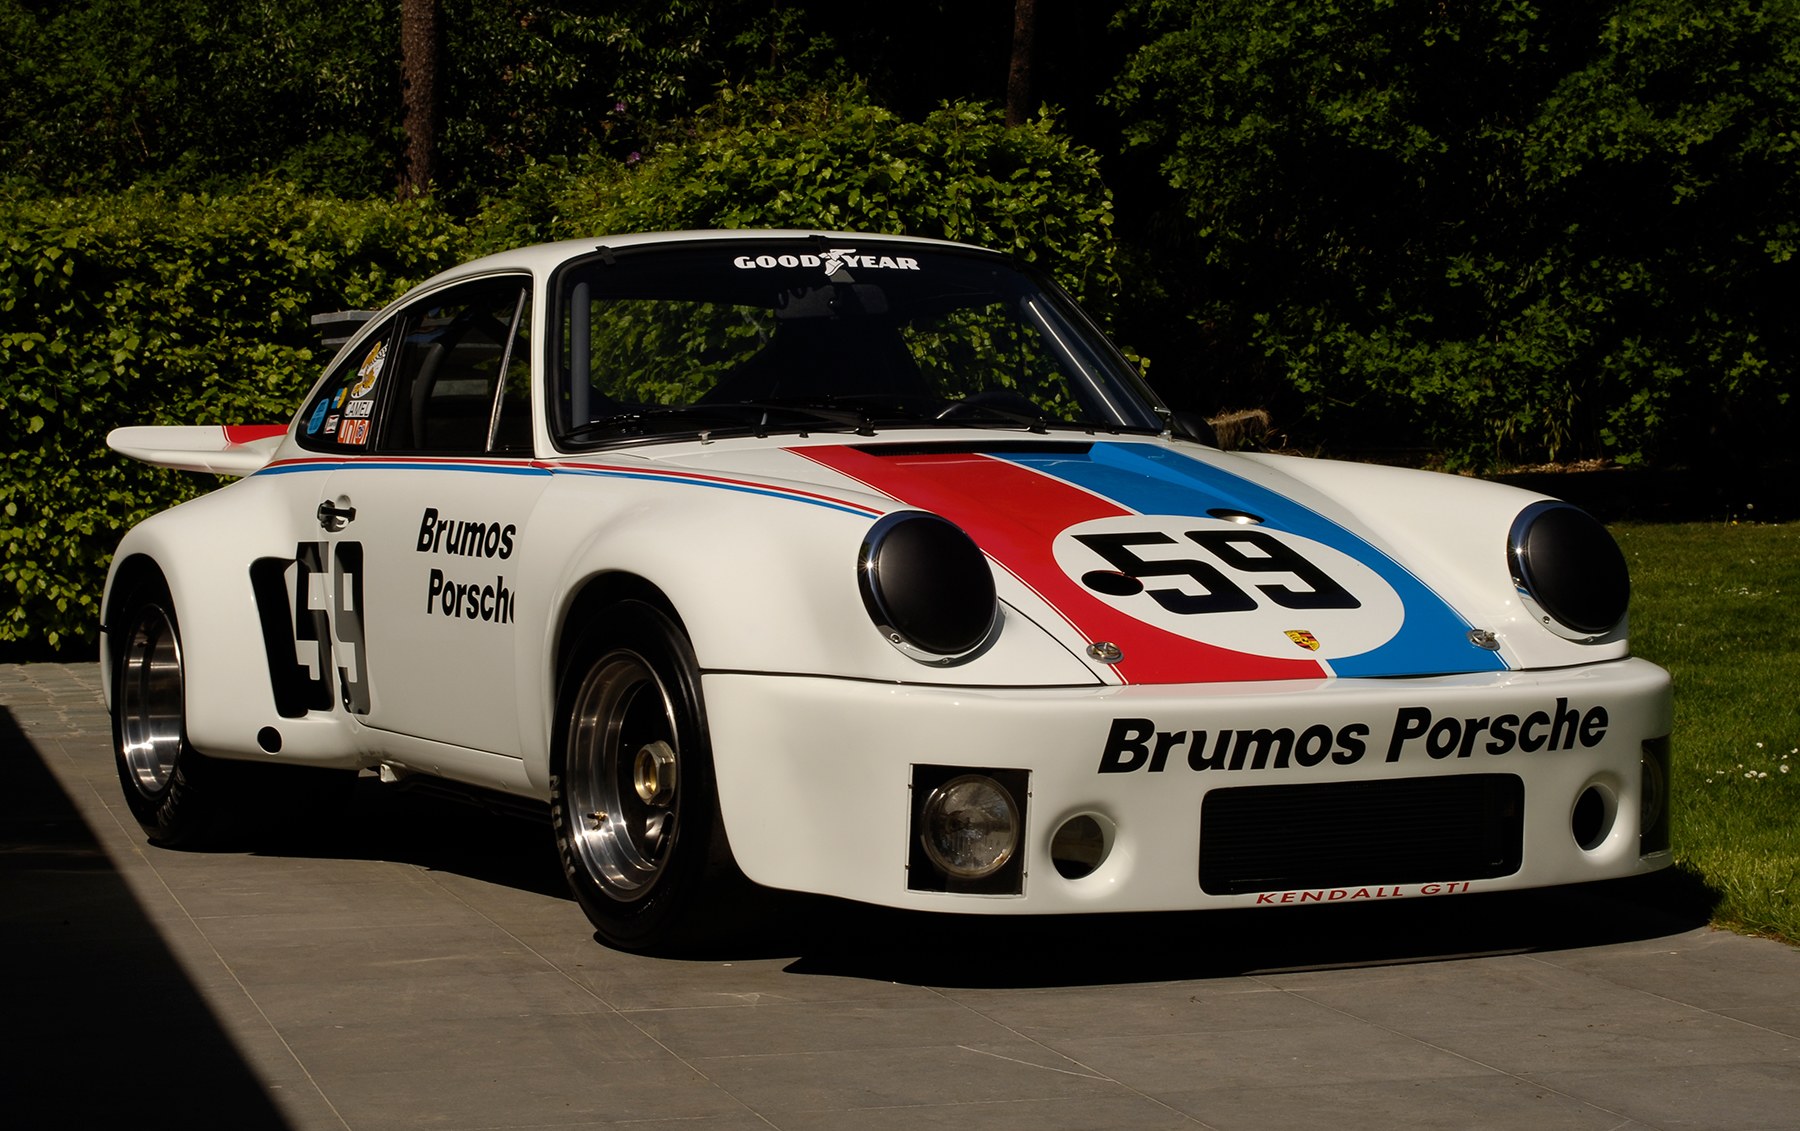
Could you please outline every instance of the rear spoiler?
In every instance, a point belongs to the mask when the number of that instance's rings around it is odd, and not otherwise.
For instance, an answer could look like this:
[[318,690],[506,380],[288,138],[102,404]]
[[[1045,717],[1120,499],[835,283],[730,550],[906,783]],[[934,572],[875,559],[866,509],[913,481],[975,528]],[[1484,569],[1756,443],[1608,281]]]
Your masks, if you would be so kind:
[[243,477],[262,468],[270,461],[285,435],[288,427],[278,424],[239,425],[134,426],[115,429],[107,435],[106,444],[114,451],[149,464],[183,470]]

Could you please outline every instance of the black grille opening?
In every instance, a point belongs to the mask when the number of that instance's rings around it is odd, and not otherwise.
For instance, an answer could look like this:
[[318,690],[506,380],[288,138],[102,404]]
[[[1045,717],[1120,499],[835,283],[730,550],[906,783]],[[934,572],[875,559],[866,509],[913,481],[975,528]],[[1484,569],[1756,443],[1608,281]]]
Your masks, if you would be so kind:
[[1202,802],[1199,874],[1202,890],[1217,895],[1496,878],[1517,872],[1522,858],[1524,792],[1521,778],[1508,773],[1357,782],[1239,787],[1211,790]]

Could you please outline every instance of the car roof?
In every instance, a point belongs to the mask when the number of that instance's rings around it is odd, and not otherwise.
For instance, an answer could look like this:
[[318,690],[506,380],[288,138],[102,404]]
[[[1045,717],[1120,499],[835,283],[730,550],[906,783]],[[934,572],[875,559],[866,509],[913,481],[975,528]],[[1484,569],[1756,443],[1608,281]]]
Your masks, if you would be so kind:
[[599,235],[526,246],[484,256],[439,273],[415,290],[464,277],[503,271],[526,271],[543,276],[573,257],[598,250],[705,241],[761,241],[775,239],[861,240],[949,249],[993,252],[981,245],[921,237],[865,232],[859,233],[812,229],[704,229],[661,232]]

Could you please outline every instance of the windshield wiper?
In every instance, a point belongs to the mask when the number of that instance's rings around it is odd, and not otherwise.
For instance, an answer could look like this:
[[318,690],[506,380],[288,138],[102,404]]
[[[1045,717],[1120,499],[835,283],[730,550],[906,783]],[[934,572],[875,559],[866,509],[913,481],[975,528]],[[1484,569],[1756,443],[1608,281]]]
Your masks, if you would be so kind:
[[722,402],[704,407],[739,408],[760,412],[761,416],[757,426],[759,436],[768,427],[770,413],[783,413],[801,416],[848,428],[860,435],[875,435],[874,421],[867,413],[834,407],[830,397],[817,401],[800,402],[792,401],[744,401]]
[[[860,435],[874,435],[873,423],[866,415],[817,405],[782,402],[720,402],[708,404],[648,406],[599,418],[573,427],[562,435],[565,440],[593,439],[611,434],[638,435],[679,432],[688,430],[703,431],[719,426],[752,431],[759,437],[769,433],[772,413],[785,416],[782,427],[803,430],[795,419],[822,422],[833,428],[850,430]],[[757,419],[747,419],[753,413]]]
[[1040,413],[1022,412],[971,398],[952,403],[936,414],[935,421],[941,424],[971,426],[991,425],[996,420],[1023,425],[1032,434],[1048,434],[1044,416]]
[[[632,433],[646,433],[652,431],[678,431],[683,423],[734,422],[732,417],[712,406],[673,405],[669,406],[648,406],[627,412],[619,412],[576,425],[562,434],[564,439],[577,440],[611,432]],[[663,422],[676,426],[672,428],[652,427]]]

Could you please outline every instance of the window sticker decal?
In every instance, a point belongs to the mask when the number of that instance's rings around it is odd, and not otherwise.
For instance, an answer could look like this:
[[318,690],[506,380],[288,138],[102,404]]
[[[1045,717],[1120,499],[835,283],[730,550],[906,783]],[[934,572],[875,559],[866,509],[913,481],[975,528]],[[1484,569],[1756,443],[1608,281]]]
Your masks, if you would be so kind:
[[351,399],[359,399],[367,396],[374,387],[382,372],[387,358],[387,344],[381,341],[372,348],[357,371],[357,381],[350,387],[349,394]]
[[740,255],[731,260],[738,270],[805,267],[821,269],[828,278],[847,268],[879,270],[898,270],[917,271],[921,269],[917,258],[880,255],[858,255],[855,248],[830,248],[822,256],[814,254],[784,254]]

